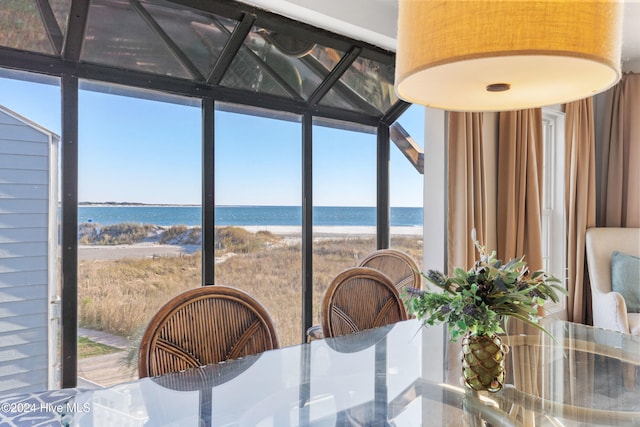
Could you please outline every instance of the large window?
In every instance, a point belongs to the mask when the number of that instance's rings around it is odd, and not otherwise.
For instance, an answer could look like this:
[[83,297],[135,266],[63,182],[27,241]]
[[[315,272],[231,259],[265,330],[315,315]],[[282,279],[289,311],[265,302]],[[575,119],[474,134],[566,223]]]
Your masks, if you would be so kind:
[[[43,321],[52,327],[44,332],[54,353],[43,362],[50,381],[34,388],[58,387],[58,348],[65,353],[64,384],[70,384],[77,372],[66,373],[74,343],[68,329],[78,333],[77,381],[79,386],[109,385],[135,378],[139,341],[151,317],[174,295],[203,284],[203,253],[206,259],[214,252],[214,284],[241,288],[263,303],[273,317],[282,346],[300,343],[302,332],[303,288],[311,278],[313,289],[313,324],[320,323],[320,302],[329,283],[344,269],[353,267],[376,248],[378,184],[387,177],[377,175],[378,168],[376,127],[313,117],[311,169],[303,169],[302,115],[215,101],[214,138],[208,138],[200,99],[87,80],[78,80],[78,138],[64,146],[60,156],[66,168],[59,171],[57,145],[53,149],[49,199],[56,221],[59,214],[62,220],[60,239],[57,226],[50,227],[45,247],[65,240],[64,250],[45,251],[47,256],[55,253],[51,271],[57,273],[60,252],[62,276],[49,281],[54,290],[41,299]],[[421,256],[421,176],[398,149],[391,144],[392,245],[411,254],[419,263]],[[53,141],[62,128],[74,135],[75,78],[64,77],[63,100],[57,78],[47,90],[29,92],[12,80],[17,100],[29,99],[31,117],[52,128]],[[313,213],[311,244],[313,277],[303,278],[302,187],[304,172],[312,171],[312,189],[306,188]],[[203,251],[202,218],[203,185],[211,173],[215,181],[214,246]],[[77,316],[64,308],[62,344],[57,331],[56,305],[63,281],[72,298],[77,277]],[[49,118],[41,113],[52,106],[67,108],[64,124],[59,110]],[[215,163],[211,171],[212,158],[202,158],[213,141]],[[410,129],[414,120],[404,117]]]
[[[302,319],[309,324],[309,313],[301,313],[302,290],[314,280],[324,286],[341,268],[353,265],[376,246],[376,180],[387,186],[386,177],[376,177],[376,127],[406,106],[393,95],[393,52],[335,34],[239,2],[184,6],[151,2],[93,1],[89,4],[67,0],[28,2],[11,0],[0,37],[0,63],[13,70],[28,70],[48,76],[29,75],[28,81],[55,80],[45,91],[0,90],[0,101],[37,124],[60,136],[62,170],[57,173],[62,197],[50,197],[61,217],[60,236],[55,226],[49,236],[49,247],[62,242],[59,261],[63,289],[61,349],[63,386],[76,385],[75,331],[80,323],[80,361],[90,351],[109,352],[114,350],[97,346],[99,332],[121,338],[115,359],[129,354],[135,363],[136,338],[151,314],[179,289],[166,287],[177,274],[184,289],[212,281],[243,287],[248,282],[266,283],[256,295],[274,315],[283,344],[300,341]],[[303,171],[301,119],[337,122],[330,135],[314,128],[314,176],[313,199]],[[335,235],[348,242],[342,258],[323,279],[301,275],[313,269],[310,248],[316,249],[316,261],[329,261]],[[264,279],[258,261],[275,254],[286,277]],[[302,206],[313,206],[314,234],[301,236]],[[359,230],[338,229],[338,219],[325,219],[338,211],[359,215],[358,221],[343,224]],[[251,260],[235,278],[228,275],[239,260]],[[214,123],[202,123],[202,116],[210,117],[211,100],[217,107]],[[203,208],[209,215],[212,201],[216,202],[215,221],[202,217]],[[255,208],[270,207],[268,215],[257,222]],[[245,215],[245,219],[226,222],[224,214]],[[88,378],[104,384],[118,379],[109,372],[102,380]],[[10,79],[23,80],[16,71],[1,72]],[[395,207],[407,207],[404,200],[394,199]],[[322,227],[333,227],[329,235],[322,235]],[[34,188],[33,182],[25,179],[20,184]],[[314,298],[322,298],[322,288],[315,290]],[[209,187],[215,177],[215,190]]]
[[423,172],[423,155],[420,162],[420,158],[424,151],[424,106],[411,105],[396,122],[406,133],[404,137],[403,152],[394,140],[398,136],[392,136],[392,142],[390,148],[390,223],[391,247],[403,251],[409,255],[421,266],[423,254],[422,248],[423,230],[423,187],[424,183]]
[[[78,198],[78,297],[79,355],[78,368],[79,386],[94,383],[107,386],[137,376],[136,353],[140,338],[150,319],[169,299],[181,292],[201,285],[201,147],[202,147],[200,102],[184,98],[170,98],[155,93],[126,91],[126,96],[106,92],[122,92],[113,87],[97,87],[90,82],[82,82],[79,97]],[[105,335],[111,345],[107,347],[99,345]]]
[[[543,270],[561,279],[563,286],[566,286],[566,254],[564,190],[564,114],[549,110],[543,110],[543,136],[544,140],[542,226],[542,242]],[[566,310],[566,303],[564,297],[561,303],[545,305],[545,309],[550,312],[560,312]]]
[[299,116],[269,117],[267,111],[255,110],[242,112],[228,104],[216,104],[215,121],[215,258],[215,283],[239,288],[249,293],[266,307],[275,323],[281,346],[300,343],[302,295],[301,262],[301,165],[302,159],[301,126]]
[[376,135],[333,127],[314,125],[313,130],[313,200],[314,204],[313,217],[313,311],[314,325],[321,321],[321,302],[325,291],[333,279],[344,269],[357,266],[360,260],[376,248]]

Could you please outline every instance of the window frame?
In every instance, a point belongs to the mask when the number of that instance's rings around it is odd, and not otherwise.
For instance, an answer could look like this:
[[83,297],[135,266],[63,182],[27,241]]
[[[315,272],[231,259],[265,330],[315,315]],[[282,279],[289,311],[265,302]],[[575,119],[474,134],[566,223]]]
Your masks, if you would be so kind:
[[[543,263],[543,269],[561,280],[561,286],[567,289],[566,236],[566,213],[564,196],[565,166],[564,162],[565,152],[564,134],[565,122],[565,114],[560,111],[544,108],[542,112],[543,116],[543,189],[541,212],[541,219]],[[565,296],[557,303],[549,303],[545,305],[546,312],[566,317],[567,302]]]

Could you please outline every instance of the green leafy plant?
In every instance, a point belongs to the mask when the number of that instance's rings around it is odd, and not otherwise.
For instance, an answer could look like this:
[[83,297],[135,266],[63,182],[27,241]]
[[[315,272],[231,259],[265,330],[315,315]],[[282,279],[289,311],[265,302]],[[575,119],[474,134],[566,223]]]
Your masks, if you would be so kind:
[[538,307],[543,306],[547,300],[558,301],[559,295],[567,292],[559,285],[560,280],[542,271],[536,271],[531,273],[523,257],[514,259],[505,264],[497,258],[495,250],[488,256],[484,247],[475,242],[480,258],[468,272],[458,267],[450,278],[437,270],[429,270],[422,275],[441,292],[411,288],[407,290],[405,301],[410,314],[414,314],[425,324],[432,325],[446,322],[453,342],[468,332],[481,336],[488,336],[504,332],[502,325],[508,318],[518,319],[546,332],[538,323],[539,319]]

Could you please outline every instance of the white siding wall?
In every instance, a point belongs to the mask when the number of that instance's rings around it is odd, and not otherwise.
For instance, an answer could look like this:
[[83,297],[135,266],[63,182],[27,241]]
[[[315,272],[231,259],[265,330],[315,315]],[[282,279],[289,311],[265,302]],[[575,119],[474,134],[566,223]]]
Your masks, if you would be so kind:
[[50,258],[51,219],[57,215],[52,209],[51,195],[56,194],[56,179],[51,179],[52,159],[56,159],[57,137],[0,110],[0,392],[23,392],[48,389],[49,385],[49,313],[51,269]]

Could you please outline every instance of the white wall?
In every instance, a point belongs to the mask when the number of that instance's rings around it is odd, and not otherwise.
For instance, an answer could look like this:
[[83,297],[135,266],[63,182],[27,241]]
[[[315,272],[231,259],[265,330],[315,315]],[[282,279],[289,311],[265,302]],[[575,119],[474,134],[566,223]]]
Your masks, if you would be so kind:
[[424,209],[423,270],[433,269],[446,272],[447,238],[447,212],[446,174],[447,170],[446,141],[446,115],[445,111],[426,107],[425,111],[424,169],[424,195],[423,199]]
[[10,112],[0,109],[0,392],[22,392],[48,389],[49,385],[50,348],[49,311],[51,295],[50,286],[56,264],[50,241],[51,223],[57,214],[52,208],[58,204],[51,202],[51,195],[56,193],[56,183],[51,174],[53,164],[53,171],[57,172],[57,136],[40,129]]

